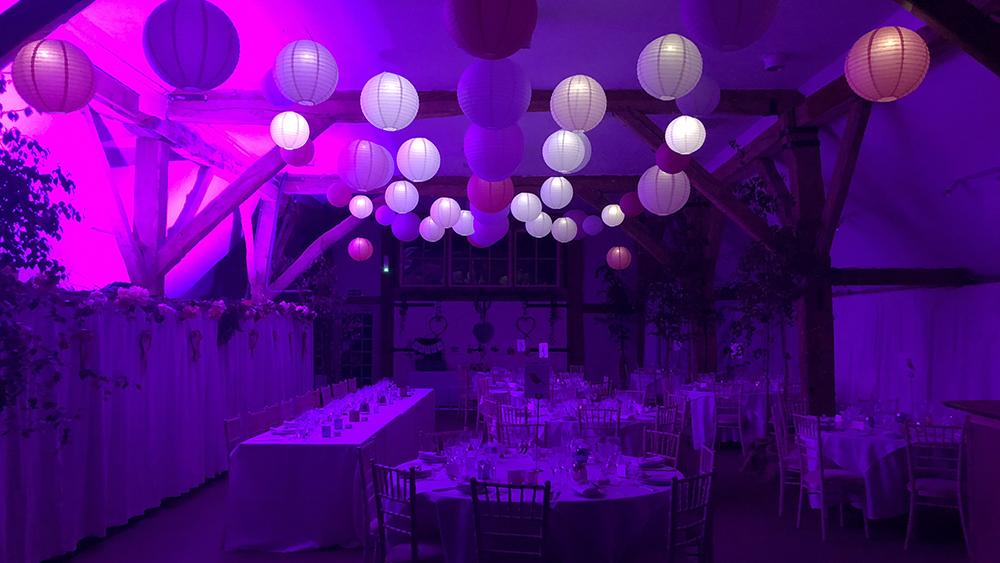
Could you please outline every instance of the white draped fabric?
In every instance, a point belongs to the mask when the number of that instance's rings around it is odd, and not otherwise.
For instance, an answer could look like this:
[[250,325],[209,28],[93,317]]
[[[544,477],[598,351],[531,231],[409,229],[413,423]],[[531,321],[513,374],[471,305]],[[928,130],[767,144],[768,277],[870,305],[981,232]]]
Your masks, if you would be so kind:
[[[72,550],[81,538],[99,535],[160,504],[162,499],[180,495],[227,469],[222,420],[289,398],[312,387],[312,323],[274,316],[258,321],[247,321],[226,345],[217,346],[217,321],[202,317],[186,320],[167,318],[159,323],[140,312],[131,318],[108,307],[83,320],[83,327],[49,321],[41,312],[25,320],[54,348],[60,341],[68,345],[60,353],[65,375],[55,390],[59,403],[80,416],[71,426],[70,441],[62,446],[52,429],[25,436],[0,437],[0,561],[37,561]],[[105,377],[126,376],[130,388],[96,388],[92,380],[77,377],[82,365]]]

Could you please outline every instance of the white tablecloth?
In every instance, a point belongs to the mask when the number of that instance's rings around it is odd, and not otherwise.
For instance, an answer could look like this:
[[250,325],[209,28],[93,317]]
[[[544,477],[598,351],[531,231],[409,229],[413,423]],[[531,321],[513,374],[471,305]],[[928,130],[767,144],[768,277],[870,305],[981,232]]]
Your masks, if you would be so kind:
[[[643,447],[643,431],[647,428],[651,430],[655,428],[655,413],[630,417],[622,416],[619,435],[622,451],[626,455],[641,456]],[[541,419],[545,428],[546,447],[555,448],[568,443],[574,438],[579,436],[579,420],[574,417],[544,417]]]
[[[714,444],[716,425],[715,418],[715,392],[693,390],[684,391],[689,401],[689,414],[691,418],[692,440],[693,447],[697,450],[705,444]],[[766,394],[762,392],[751,392],[743,395],[743,418],[741,425],[744,434],[744,438],[748,443],[756,440],[765,438],[767,434]],[[735,439],[728,437],[723,437],[727,439]]]
[[875,519],[892,517],[906,513],[908,499],[906,490],[907,472],[905,452],[906,441],[893,431],[876,431],[872,433],[854,430],[832,431],[824,430],[822,434],[824,457],[849,470],[863,474],[867,492],[867,502],[866,511],[869,518]]
[[414,389],[411,396],[383,406],[365,422],[356,422],[339,437],[323,438],[317,427],[305,438],[262,434],[239,445],[231,455],[230,466],[225,548],[284,552],[340,546],[358,545],[363,539],[357,525],[357,516],[361,510],[360,487],[357,477],[358,459],[357,447],[374,437],[377,462],[395,465],[416,456],[419,432],[434,430],[434,390]]

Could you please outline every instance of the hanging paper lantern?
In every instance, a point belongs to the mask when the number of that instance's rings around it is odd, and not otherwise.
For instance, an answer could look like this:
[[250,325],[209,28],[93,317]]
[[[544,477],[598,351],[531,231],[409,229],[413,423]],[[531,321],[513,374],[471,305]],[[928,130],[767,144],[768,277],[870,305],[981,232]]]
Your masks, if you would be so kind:
[[510,178],[495,182],[487,181],[472,175],[467,185],[467,195],[472,206],[486,213],[496,213],[502,210],[510,204],[513,197],[513,184]]
[[374,251],[373,244],[366,238],[362,237],[358,237],[351,240],[348,245],[348,252],[351,258],[359,262],[368,260],[372,255]]
[[305,166],[311,163],[315,154],[315,147],[313,142],[309,140],[300,148],[293,150],[281,149],[281,155],[286,164],[293,166]]
[[337,63],[328,49],[319,43],[311,40],[297,40],[286,45],[278,54],[275,62],[274,73],[276,82],[280,90],[288,99],[305,106],[312,106],[323,102],[330,98],[338,84],[339,74]]
[[619,204],[620,208],[626,217],[635,217],[641,215],[644,209],[644,208],[636,192],[626,192],[620,199]]
[[352,196],[349,188],[342,184],[333,184],[328,189],[326,194],[328,202],[335,207],[343,207],[348,205]]
[[536,0],[447,0],[445,7],[446,11],[446,22],[449,33],[459,47],[474,57],[493,60],[504,59],[521,49],[529,47],[536,23],[538,9]]
[[540,196],[543,203],[547,206],[553,209],[561,209],[570,203],[573,197],[573,189],[571,183],[564,177],[559,176],[549,178],[544,181],[540,189]]
[[371,215],[373,208],[372,202],[368,196],[362,195],[356,195],[349,201],[349,210],[352,216],[359,219],[364,219]]
[[542,211],[542,204],[540,199],[532,193],[528,192],[523,192],[516,195],[511,202],[511,215],[516,219],[522,222],[527,222],[536,218]]
[[391,183],[386,189],[384,194],[386,205],[393,211],[399,214],[408,213],[414,209],[419,202],[419,193],[416,187],[411,183],[404,180],[399,180]]
[[526,74],[520,65],[508,58],[499,61],[478,60],[469,65],[463,73],[458,84],[457,95],[459,105],[465,115],[475,124],[485,128],[498,129],[514,125],[527,110],[531,100],[531,86]]
[[470,202],[470,211],[477,222],[493,223],[498,222],[509,222],[510,212],[509,205],[496,212],[489,213],[477,208],[477,207]]
[[688,200],[690,193],[690,183],[687,175],[683,172],[672,174],[665,173],[656,166],[652,166],[641,176],[638,185],[638,196],[643,206],[651,213],[662,216],[669,215],[679,210]]
[[388,183],[392,176],[394,169],[392,157],[388,150],[376,143],[366,140],[354,140],[341,152],[339,162],[339,173],[343,181],[351,188],[357,191],[367,192],[380,188]]
[[673,174],[683,171],[689,163],[692,157],[689,155],[682,155],[675,152],[667,145],[663,144],[657,150],[655,156],[655,160],[658,167],[665,172]]
[[682,21],[686,29],[699,44],[723,51],[733,51],[742,49],[752,44],[762,37],[770,26],[778,9],[778,0],[682,0],[680,8]]
[[479,248],[485,248],[497,243],[505,237],[509,231],[510,225],[508,220],[489,222],[482,222],[477,217],[474,221],[474,226],[475,232],[467,238],[469,243]]
[[94,74],[92,62],[83,51],[67,41],[44,39],[27,43],[18,52],[12,64],[12,79],[17,93],[32,107],[46,113],[64,113],[77,111],[87,105],[94,95]]
[[459,214],[458,220],[452,228],[454,232],[462,236],[470,236],[475,232],[474,225],[474,217],[471,211],[467,210],[461,210]]
[[274,73],[274,69],[270,68],[261,80],[261,90],[266,101],[273,106],[284,108],[291,107],[295,104],[285,96],[278,87]]
[[583,222],[586,220],[587,216],[586,212],[578,209],[568,210],[563,216],[572,220],[577,227],[577,231],[574,240],[578,240],[583,239],[586,235],[585,231],[582,228]]
[[410,124],[416,116],[419,108],[419,96],[411,82],[404,77],[393,73],[383,72],[369,79],[362,90],[360,99],[362,112],[369,123],[378,128],[388,131],[396,131],[404,128]]
[[569,174],[583,165],[586,154],[586,146],[582,134],[564,130],[558,130],[550,135],[544,143],[542,149],[543,159],[550,168],[562,174]]
[[445,235],[445,227],[436,223],[432,217],[426,217],[419,223],[419,235],[425,240],[429,242],[437,242]]
[[240,45],[237,30],[226,14],[215,5],[203,0],[168,0],[154,9],[147,19],[143,29],[143,44],[147,60],[158,76],[175,88],[190,90],[209,90],[218,86],[230,77],[239,61]]
[[588,137],[583,133],[577,133],[583,143],[584,149],[584,155],[581,163],[569,172],[571,174],[577,173],[587,166],[592,156],[592,146]]
[[419,226],[421,221],[419,217],[412,213],[398,214],[392,223],[391,230],[394,237],[403,242],[409,242],[415,240],[419,235]]
[[554,239],[562,243],[567,243],[575,239],[578,231],[576,223],[570,218],[566,217],[562,217],[555,220],[552,224],[551,229],[551,233]]
[[582,224],[583,230],[588,236],[595,236],[599,234],[603,231],[604,225],[601,218],[593,215],[589,215],[584,220]]
[[701,54],[695,44],[682,35],[671,33],[655,39],[646,45],[640,53],[637,64],[638,79],[643,90],[655,98],[666,101],[677,99],[689,93],[696,85],[701,77],[703,64]]
[[383,226],[390,226],[395,218],[397,214],[386,205],[382,205],[377,208],[374,213],[376,222]]
[[622,209],[618,204],[609,204],[602,209],[601,216],[603,223],[609,227],[616,227],[622,224],[625,218],[625,214]]
[[423,182],[432,178],[439,170],[441,158],[438,148],[427,138],[418,137],[407,140],[402,144],[397,152],[397,159],[396,163],[402,175],[413,182]]
[[687,94],[677,99],[676,103],[681,113],[687,115],[703,117],[708,115],[715,111],[721,99],[721,91],[718,82],[708,76],[703,74],[695,87]]
[[466,131],[464,139],[464,152],[468,165],[475,175],[485,180],[492,181],[502,180],[512,175],[521,162],[524,152],[524,139],[522,131],[517,124],[501,129],[486,129],[473,124]]
[[270,134],[275,144],[281,148],[288,150],[294,150],[302,147],[309,141],[310,133],[309,124],[303,116],[293,111],[288,111],[277,114],[272,120],[270,126]]
[[563,129],[575,132],[585,132],[597,126],[603,118],[607,107],[607,101],[605,91],[598,82],[589,76],[580,74],[569,77],[561,81],[553,91],[550,101],[550,111],[557,124]]
[[440,197],[433,202],[430,209],[430,216],[434,221],[438,225],[445,229],[453,227],[458,222],[461,210],[457,201],[448,197]]
[[701,121],[694,117],[682,115],[670,121],[665,132],[665,140],[670,149],[682,155],[689,155],[698,150],[704,143],[706,136],[705,128]]
[[617,270],[624,270],[631,264],[631,253],[625,246],[613,246],[608,252],[606,256],[607,263],[610,268]]
[[857,40],[849,52],[845,61],[844,72],[849,85],[856,94],[867,100],[878,102],[889,102],[897,100],[911,93],[921,84],[929,68],[930,56],[926,42],[915,32],[909,29],[897,26],[889,26],[876,29],[864,35]]
[[525,223],[525,228],[529,235],[535,238],[543,238],[551,233],[552,223],[553,223],[551,218],[547,213],[542,212],[533,220]]

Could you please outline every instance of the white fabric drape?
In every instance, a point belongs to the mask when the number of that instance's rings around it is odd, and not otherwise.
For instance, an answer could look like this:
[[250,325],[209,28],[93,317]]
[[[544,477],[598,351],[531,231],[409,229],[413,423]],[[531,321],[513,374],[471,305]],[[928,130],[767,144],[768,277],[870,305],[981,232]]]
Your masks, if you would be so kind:
[[[159,323],[140,312],[132,318],[108,307],[83,320],[83,326],[52,322],[40,310],[24,320],[55,349],[60,341],[69,345],[60,351],[64,376],[55,390],[59,403],[80,417],[72,423],[69,443],[61,445],[53,430],[0,438],[0,561],[37,561],[72,550],[81,538],[103,535],[107,528],[125,524],[129,519],[159,505],[164,498],[180,495],[227,468],[222,420],[289,398],[312,387],[312,323],[276,316],[242,323],[242,329],[224,346],[217,346],[217,321],[202,317],[186,320],[168,318]],[[129,389],[97,388],[92,381],[78,377],[81,364],[103,376],[128,378]]]

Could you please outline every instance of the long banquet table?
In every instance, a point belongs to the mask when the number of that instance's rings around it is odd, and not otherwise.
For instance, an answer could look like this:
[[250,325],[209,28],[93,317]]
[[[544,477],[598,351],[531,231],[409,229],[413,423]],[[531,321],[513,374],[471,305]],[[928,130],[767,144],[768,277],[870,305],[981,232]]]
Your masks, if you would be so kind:
[[374,438],[376,461],[394,465],[417,456],[418,433],[433,430],[435,398],[432,389],[413,389],[411,395],[388,405],[384,405],[365,422],[356,422],[339,437],[322,438],[319,428],[313,429],[307,437],[278,436],[268,432],[250,439],[237,446],[230,458],[230,465],[225,548],[283,552],[338,546],[352,546],[361,543],[363,530],[358,529],[358,516],[362,509],[358,480],[358,447]]

